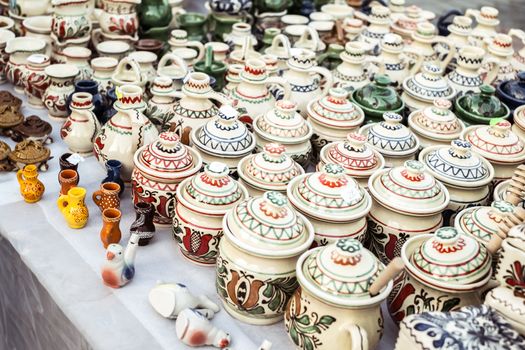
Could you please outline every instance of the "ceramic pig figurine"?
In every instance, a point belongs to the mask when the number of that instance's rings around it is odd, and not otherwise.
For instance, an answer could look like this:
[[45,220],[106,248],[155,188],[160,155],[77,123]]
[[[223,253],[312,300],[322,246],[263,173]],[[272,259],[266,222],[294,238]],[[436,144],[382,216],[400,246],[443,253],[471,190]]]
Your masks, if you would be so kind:
[[201,314],[210,319],[220,310],[219,306],[203,295],[193,296],[185,285],[178,283],[165,283],[159,282],[149,293],[149,301],[153,308],[161,315],[166,318],[172,319],[176,319],[180,312],[188,308],[196,309]]
[[185,344],[194,347],[207,345],[211,345],[218,348],[226,348],[230,343],[230,335],[227,333],[213,326],[211,322],[204,316],[194,309],[185,309],[179,313],[176,322],[176,333],[178,338]]
[[127,284],[133,279],[135,272],[134,262],[138,245],[139,236],[136,234],[132,234],[125,249],[120,244],[111,244],[107,247],[106,254],[106,261],[101,270],[101,275],[104,282],[107,286],[114,288],[119,288]]

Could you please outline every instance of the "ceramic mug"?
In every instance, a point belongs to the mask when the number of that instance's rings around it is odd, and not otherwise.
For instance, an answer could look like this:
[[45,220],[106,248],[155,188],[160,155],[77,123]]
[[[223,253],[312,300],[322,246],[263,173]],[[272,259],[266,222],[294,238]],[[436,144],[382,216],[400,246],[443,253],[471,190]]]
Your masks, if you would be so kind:
[[119,191],[120,193],[120,185],[114,182],[107,182],[100,185],[100,189],[94,192],[92,196],[93,201],[99,208],[102,211],[109,208],[113,208],[118,209],[120,206]]
[[68,193],[69,189],[78,185],[78,181],[79,181],[78,175],[76,171],[72,169],[66,169],[59,172],[59,182],[61,186],[60,193],[60,195],[64,195]]

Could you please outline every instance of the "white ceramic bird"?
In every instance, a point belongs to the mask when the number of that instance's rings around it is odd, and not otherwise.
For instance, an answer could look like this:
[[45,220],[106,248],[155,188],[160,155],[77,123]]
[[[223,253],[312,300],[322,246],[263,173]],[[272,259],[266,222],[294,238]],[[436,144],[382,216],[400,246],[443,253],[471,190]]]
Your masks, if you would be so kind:
[[134,262],[138,245],[139,235],[137,234],[132,234],[125,249],[120,244],[110,244],[106,251],[106,261],[101,270],[102,279],[107,286],[114,288],[118,288],[123,286],[133,279],[135,272]]

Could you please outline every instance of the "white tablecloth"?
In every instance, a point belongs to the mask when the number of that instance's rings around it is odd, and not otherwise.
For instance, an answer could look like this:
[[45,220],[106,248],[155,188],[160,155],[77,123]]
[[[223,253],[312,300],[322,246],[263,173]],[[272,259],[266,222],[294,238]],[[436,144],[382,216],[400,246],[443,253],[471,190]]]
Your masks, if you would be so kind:
[[[88,193],[86,200],[90,215],[87,226],[79,230],[69,229],[56,205],[59,189],[57,178],[59,157],[67,148],[58,135],[60,123],[51,122],[54,128],[53,134],[55,142],[50,146],[54,159],[50,161],[50,169],[39,177],[46,187],[44,197],[36,204],[26,204],[20,195],[15,173],[0,173],[0,234],[7,239],[36,278],[28,283],[40,283],[81,336],[73,333],[68,348],[83,348],[88,346],[85,341],[95,349],[187,349],[176,337],[173,321],[162,318],[149,305],[147,297],[149,291],[158,281],[183,283],[194,293],[203,293],[219,304],[214,285],[215,269],[194,265],[182,257],[169,229],[158,229],[154,240],[147,246],[139,248],[136,259],[136,274],[134,280],[123,288],[115,290],[104,286],[98,273],[104,259],[105,251],[98,235],[102,224],[100,212],[91,199],[92,192],[97,189],[106,173],[93,156],[79,164],[80,186],[85,187]],[[282,322],[269,326],[251,326],[235,320],[222,309],[212,322],[232,335],[232,349],[245,350],[256,349],[265,338],[273,343],[273,349],[294,349],[286,333]],[[34,331],[40,324],[36,318],[22,320],[20,324],[4,326],[10,322],[16,322],[1,308],[0,313],[0,332],[11,329],[10,338],[23,336],[33,328],[33,333],[43,340],[44,335]],[[121,244],[125,245],[129,236],[128,229],[135,217],[128,188],[122,199],[121,209],[123,214],[120,226],[123,233]],[[398,331],[385,311],[385,335],[380,345],[380,349],[392,349]],[[46,111],[28,108],[24,103],[23,111],[26,116],[36,114],[48,120]],[[51,344],[59,332],[50,327],[46,340]],[[0,265],[9,264],[15,260],[0,255]],[[16,301],[25,290],[16,291],[8,297]],[[51,349],[47,346],[35,345],[31,349]],[[3,304],[8,306],[11,302],[4,297]],[[26,307],[39,307],[37,302]],[[0,280],[0,290],[4,283],[10,282]],[[11,90],[9,86],[4,85],[0,88]]]

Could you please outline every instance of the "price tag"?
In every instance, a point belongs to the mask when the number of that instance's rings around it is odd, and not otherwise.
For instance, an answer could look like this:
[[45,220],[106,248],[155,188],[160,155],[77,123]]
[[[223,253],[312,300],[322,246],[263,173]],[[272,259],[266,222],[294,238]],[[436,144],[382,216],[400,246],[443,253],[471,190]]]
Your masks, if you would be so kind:
[[79,163],[84,161],[85,159],[85,158],[76,153],[74,153],[66,159],[68,162],[74,165],[79,164]]

